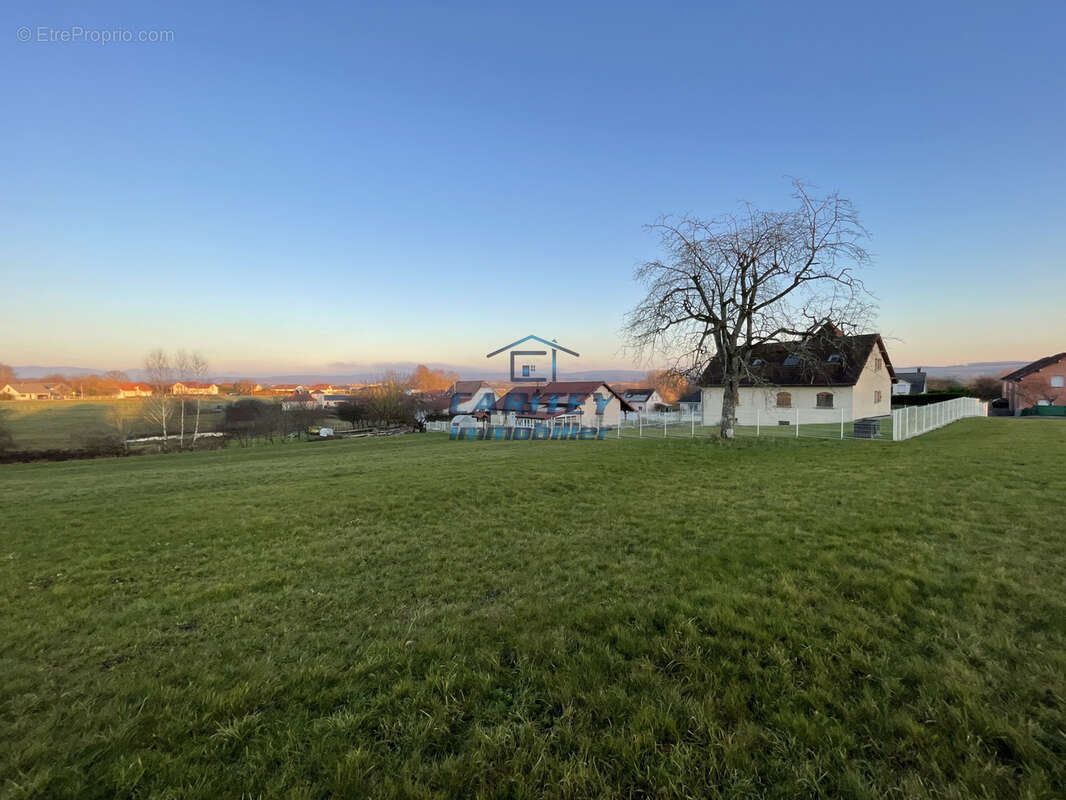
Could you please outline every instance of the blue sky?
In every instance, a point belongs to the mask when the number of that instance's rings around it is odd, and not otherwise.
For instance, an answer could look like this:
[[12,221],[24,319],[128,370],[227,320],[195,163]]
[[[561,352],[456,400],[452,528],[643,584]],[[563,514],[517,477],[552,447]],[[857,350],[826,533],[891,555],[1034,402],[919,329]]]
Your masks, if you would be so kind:
[[[533,332],[582,351],[581,368],[629,365],[619,352],[622,315],[639,297],[632,268],[656,254],[656,240],[641,227],[665,212],[715,216],[746,200],[771,208],[789,205],[789,175],[851,197],[871,232],[875,261],[865,276],[880,301],[879,325],[896,363],[908,365],[1033,358],[1066,348],[1066,4],[935,4],[719,4],[426,4],[277,6],[258,3],[100,4],[9,3],[0,14],[0,146],[0,362],[135,367],[152,346],[200,348],[218,370],[319,370],[331,364],[410,360],[483,365],[486,351]],[[174,31],[165,43],[40,42],[37,33],[72,29]],[[31,42],[17,41],[21,25],[32,30]]]

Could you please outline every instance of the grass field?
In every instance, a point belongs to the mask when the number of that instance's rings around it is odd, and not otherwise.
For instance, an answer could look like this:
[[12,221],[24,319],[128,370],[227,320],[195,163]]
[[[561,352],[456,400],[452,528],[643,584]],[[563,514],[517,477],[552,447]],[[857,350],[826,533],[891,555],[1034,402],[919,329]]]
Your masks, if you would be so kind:
[[271,446],[213,452],[0,467],[3,584],[0,620],[0,794],[6,797],[647,797],[1041,798],[1066,796],[1066,470],[1066,424],[994,418],[967,420],[909,442],[634,440],[591,442],[450,442],[445,435]]
[[[16,449],[23,450],[76,448],[94,437],[109,433],[113,430],[107,419],[109,410],[117,406],[136,408],[141,404],[137,399],[94,398],[85,400],[8,402],[0,404],[0,413],[4,413],[15,441]],[[212,397],[203,401],[201,411],[201,431],[213,430],[223,415],[216,409],[229,401]],[[131,430],[131,435],[158,435],[157,427],[146,421],[141,421]],[[191,434],[193,422],[186,417],[187,433]],[[171,421],[172,432],[177,433],[177,417]]]

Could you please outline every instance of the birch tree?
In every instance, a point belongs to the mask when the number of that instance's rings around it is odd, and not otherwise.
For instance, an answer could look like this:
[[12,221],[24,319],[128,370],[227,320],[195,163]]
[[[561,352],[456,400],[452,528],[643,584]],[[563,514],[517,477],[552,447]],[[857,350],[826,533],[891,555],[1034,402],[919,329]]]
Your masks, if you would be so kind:
[[[194,352],[186,356],[186,366],[190,378],[198,382],[203,382],[209,369],[207,360],[198,352]],[[202,395],[196,394],[196,404],[195,419],[192,444],[194,450],[199,435]]]
[[172,414],[172,397],[170,393],[174,380],[174,369],[166,352],[158,348],[149,353],[145,360],[144,369],[147,381],[152,388],[152,395],[145,401],[145,417],[160,429],[163,443],[162,448],[166,452],[169,448],[168,437],[168,421]]
[[647,227],[659,235],[664,257],[641,265],[635,275],[648,294],[627,314],[625,332],[629,347],[642,357],[665,357],[675,369],[697,383],[715,361],[724,387],[719,434],[726,439],[734,436],[736,403],[742,379],[751,376],[752,349],[766,343],[805,337],[829,320],[844,332],[860,327],[872,305],[857,271],[870,261],[862,242],[868,237],[851,202],[835,193],[814,197],[802,182],[793,182],[796,209],[785,211],[763,211],[747,203],[742,213],[704,220],[695,217],[663,218]]

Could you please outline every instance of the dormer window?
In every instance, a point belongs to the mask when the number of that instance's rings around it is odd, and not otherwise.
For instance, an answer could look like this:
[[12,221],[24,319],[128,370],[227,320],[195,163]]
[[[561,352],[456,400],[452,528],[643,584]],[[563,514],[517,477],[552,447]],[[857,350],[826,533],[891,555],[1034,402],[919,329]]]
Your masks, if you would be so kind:
[[761,358],[755,358],[752,362],[752,367],[757,367],[761,366],[765,363],[763,359]]
[[783,365],[787,367],[798,366],[800,362],[799,356],[793,355],[789,355],[784,359]]
[[828,356],[827,363],[839,363],[843,360],[841,354],[837,353],[833,353]]

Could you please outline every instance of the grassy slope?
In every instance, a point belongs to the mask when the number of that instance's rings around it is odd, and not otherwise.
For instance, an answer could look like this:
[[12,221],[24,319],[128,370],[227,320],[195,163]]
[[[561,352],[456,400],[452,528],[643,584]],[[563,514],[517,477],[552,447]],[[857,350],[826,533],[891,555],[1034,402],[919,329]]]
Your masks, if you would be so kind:
[[460,793],[509,796],[876,797],[1040,797],[1066,794],[1066,541],[1062,527],[1066,424],[970,419],[908,443],[743,441],[730,446],[686,440],[460,444],[439,436],[290,445],[212,453],[0,467],[2,585],[0,623],[0,793],[17,796],[324,796],[428,796]]

